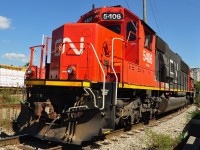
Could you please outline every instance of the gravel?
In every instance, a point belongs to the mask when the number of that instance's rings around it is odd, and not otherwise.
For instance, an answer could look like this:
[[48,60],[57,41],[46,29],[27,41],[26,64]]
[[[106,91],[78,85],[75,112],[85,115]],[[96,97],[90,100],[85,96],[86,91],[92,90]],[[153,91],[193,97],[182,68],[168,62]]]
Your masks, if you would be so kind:
[[156,126],[152,127],[145,127],[145,129],[137,130],[132,130],[128,132],[122,134],[118,137],[112,137],[111,139],[107,139],[103,141],[99,141],[95,143],[91,146],[83,147],[84,150],[94,149],[95,150],[141,150],[146,150],[147,148],[145,143],[149,142],[148,141],[145,130],[148,129],[154,132],[159,133],[170,135],[170,137],[177,138],[182,132],[187,123],[188,123],[187,118],[188,113],[194,111],[196,108],[196,106],[192,106],[182,113],[164,122],[160,123]]

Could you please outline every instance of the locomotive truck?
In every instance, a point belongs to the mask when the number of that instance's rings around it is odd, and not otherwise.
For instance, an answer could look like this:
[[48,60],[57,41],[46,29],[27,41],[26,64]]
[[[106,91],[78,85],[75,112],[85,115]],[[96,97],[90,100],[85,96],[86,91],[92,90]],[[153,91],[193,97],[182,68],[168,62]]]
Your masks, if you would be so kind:
[[[14,128],[17,133],[27,133],[35,137],[47,140],[80,145],[83,142],[91,140],[93,137],[106,134],[114,130],[120,126],[129,129],[132,124],[139,122],[148,123],[148,120],[160,114],[186,106],[193,101],[193,81],[191,80],[189,67],[178,54],[173,52],[165,41],[155,33],[156,32],[137,16],[127,9],[121,6],[95,8],[80,17],[76,23],[68,23],[59,27],[52,32],[50,62],[46,61],[48,57],[48,44],[44,45],[39,45],[31,47],[30,65],[26,72],[26,77],[25,81],[27,94],[27,100],[21,104],[21,112],[13,124]],[[41,47],[41,51],[40,66],[34,65],[33,62],[34,52],[36,47]],[[46,46],[45,66],[43,66],[43,60]]]

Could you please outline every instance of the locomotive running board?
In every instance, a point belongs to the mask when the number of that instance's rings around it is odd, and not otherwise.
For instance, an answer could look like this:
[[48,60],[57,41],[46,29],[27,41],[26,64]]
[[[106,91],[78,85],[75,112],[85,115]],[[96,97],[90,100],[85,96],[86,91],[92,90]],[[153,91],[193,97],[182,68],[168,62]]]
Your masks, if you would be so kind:
[[57,80],[51,81],[53,80],[36,80],[32,79],[30,80],[25,80],[25,84],[28,85],[37,85],[52,86],[67,86],[82,87],[90,87],[91,85],[91,83],[86,81],[71,81]]

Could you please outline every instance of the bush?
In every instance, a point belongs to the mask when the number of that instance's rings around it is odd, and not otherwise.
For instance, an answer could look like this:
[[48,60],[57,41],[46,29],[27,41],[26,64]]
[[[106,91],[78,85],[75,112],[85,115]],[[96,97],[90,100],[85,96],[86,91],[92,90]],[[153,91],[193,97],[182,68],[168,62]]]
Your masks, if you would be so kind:
[[200,117],[200,95],[197,95],[195,99],[195,105],[197,106],[196,110],[195,110],[191,112],[187,115],[187,120],[190,121],[192,119],[199,119]]
[[196,119],[200,118],[200,110],[198,109],[197,109],[193,111],[188,114],[187,119],[189,121],[192,119]]
[[1,104],[14,104],[19,103],[20,100],[13,96],[13,91],[12,91],[8,89],[3,89],[5,90],[2,90],[0,94],[1,94],[0,103]]
[[195,99],[195,102],[196,106],[200,108],[200,94],[198,94]]
[[163,134],[159,133],[159,134],[152,131],[147,131],[147,135],[149,140],[148,139],[148,143],[146,143],[146,144],[148,148],[148,149],[153,150],[172,150],[174,145],[175,145],[176,142],[175,139],[174,139],[168,135]]
[[175,145],[177,145],[184,141],[185,137],[187,133],[188,132],[182,132],[182,133],[178,135],[177,139],[175,139]]

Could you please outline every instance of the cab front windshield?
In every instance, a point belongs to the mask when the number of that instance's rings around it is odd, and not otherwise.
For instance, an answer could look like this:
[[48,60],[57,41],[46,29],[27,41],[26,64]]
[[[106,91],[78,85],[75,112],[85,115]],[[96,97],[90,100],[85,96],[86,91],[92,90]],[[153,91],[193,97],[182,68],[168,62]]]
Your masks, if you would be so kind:
[[113,25],[109,26],[105,26],[106,28],[118,34],[122,33],[121,32],[121,26],[119,25]]

